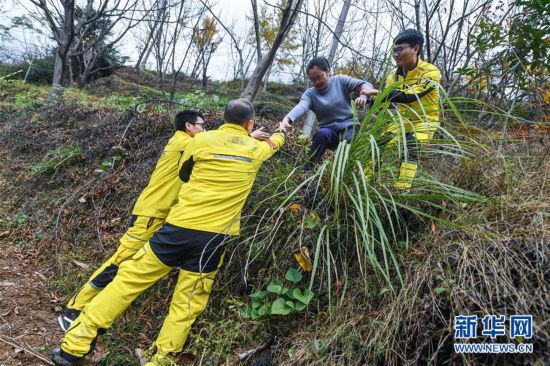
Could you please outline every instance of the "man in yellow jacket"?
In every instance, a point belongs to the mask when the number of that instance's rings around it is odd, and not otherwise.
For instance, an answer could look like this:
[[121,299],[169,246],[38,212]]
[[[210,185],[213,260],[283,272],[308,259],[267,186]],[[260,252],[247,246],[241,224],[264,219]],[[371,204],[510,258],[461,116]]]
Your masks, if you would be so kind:
[[407,29],[398,34],[394,41],[393,56],[397,66],[389,75],[386,81],[386,87],[396,88],[390,92],[387,100],[395,104],[396,108],[393,115],[394,124],[387,128],[379,143],[379,147],[395,145],[399,140],[405,140],[408,153],[401,164],[399,177],[396,183],[396,188],[409,192],[417,170],[417,161],[421,144],[430,142],[440,125],[439,116],[439,85],[442,75],[437,67],[423,60],[419,56],[423,46],[424,38],[421,32],[411,29]]
[[239,234],[241,211],[262,163],[274,154],[284,144],[284,132],[277,133],[264,143],[248,136],[254,125],[254,111],[251,103],[243,99],[236,99],[227,104],[224,116],[225,123],[218,130],[205,132],[196,136],[185,151],[179,176],[185,182],[178,195],[178,202],[170,211],[162,228],[130,259],[122,263],[114,280],[87,305],[68,331],[60,347],[52,352],[52,359],[59,365],[73,365],[82,357],[92,350],[95,339],[102,330],[109,328],[135,298],[177,266],[180,270],[169,311],[155,343],[156,353],[147,365],[159,365],[170,364],[169,355],[181,351],[194,321],[205,309],[216,275],[223,261],[224,243],[228,237]]
[[129,227],[120,240],[119,246],[114,254],[108,259],[95,271],[87,282],[69,301],[57,319],[61,328],[66,331],[85,306],[113,280],[121,263],[135,254],[153,235],[163,224],[170,209],[176,202],[182,183],[178,176],[179,168],[182,162],[182,155],[194,136],[203,131],[204,120],[202,115],[198,112],[190,110],[185,110],[177,113],[175,117],[174,124],[176,131],[165,147],[163,153],[158,161],[147,186],[140,195],[133,209],[132,216]]

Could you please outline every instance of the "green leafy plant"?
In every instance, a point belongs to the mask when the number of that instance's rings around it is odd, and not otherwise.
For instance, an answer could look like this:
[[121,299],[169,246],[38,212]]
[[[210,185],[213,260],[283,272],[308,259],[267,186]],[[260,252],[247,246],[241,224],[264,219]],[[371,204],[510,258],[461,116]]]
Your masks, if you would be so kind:
[[286,315],[304,310],[313,298],[314,294],[310,289],[304,289],[297,287],[298,283],[302,281],[303,277],[299,271],[291,267],[286,273],[285,278],[292,287],[286,287],[281,280],[275,279],[270,282],[265,291],[257,291],[249,295],[252,300],[251,305],[241,311],[241,315],[245,318],[254,320],[267,317],[271,315]]
[[41,162],[31,167],[31,175],[34,176],[45,173],[54,172],[62,166],[69,164],[71,162],[78,160],[82,158],[81,153],[80,146],[76,145],[70,146],[62,146],[57,148],[53,150],[48,151],[44,157]]
[[102,161],[99,166],[98,171],[100,172],[104,172],[114,168],[118,166],[118,165],[124,157],[128,155],[128,151],[123,148],[119,146],[116,146],[112,148],[113,152],[113,156],[109,158]]
[[227,100],[222,100],[219,96],[215,95],[207,95],[202,91],[196,91],[193,93],[188,93],[184,95],[180,95],[176,96],[176,102],[181,103],[184,107],[193,108],[197,108],[205,110],[212,109],[221,109],[227,104]]
[[144,100],[138,96],[127,96],[123,95],[113,94],[106,98],[105,103],[106,106],[111,106],[126,109],[130,108]]
[[0,229],[4,229],[15,228],[23,226],[29,223],[28,222],[29,217],[24,213],[17,213],[12,217],[10,217],[6,219],[0,219]]

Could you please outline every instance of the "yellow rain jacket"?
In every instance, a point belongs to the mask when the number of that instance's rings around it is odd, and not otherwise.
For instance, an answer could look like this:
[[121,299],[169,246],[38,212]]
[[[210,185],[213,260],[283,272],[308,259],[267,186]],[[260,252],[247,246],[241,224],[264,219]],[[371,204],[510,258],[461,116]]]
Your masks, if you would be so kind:
[[[394,69],[387,78],[386,88],[397,82],[399,85],[397,89],[392,91],[388,99],[398,105],[399,111],[404,120],[411,122],[417,130],[434,131],[439,127],[439,85],[441,78],[440,70],[435,66],[418,58],[417,67],[409,71],[405,77],[401,68]],[[419,123],[427,125],[424,128],[418,126]]]
[[161,218],[166,218],[171,207],[176,203],[178,193],[182,185],[182,181],[178,178],[178,174],[184,152],[192,139],[189,135],[182,131],[177,131],[169,141],[164,150],[158,162],[147,186],[140,195],[134,207],[133,215]]
[[165,222],[173,225],[190,229],[230,235],[238,235],[240,230],[240,223],[241,211],[262,163],[273,155],[284,144],[284,133],[275,133],[268,142],[259,141],[249,136],[247,131],[241,126],[236,124],[226,123],[217,130],[205,132],[196,135],[185,151],[180,176],[186,183],[179,192],[177,204],[171,210]]

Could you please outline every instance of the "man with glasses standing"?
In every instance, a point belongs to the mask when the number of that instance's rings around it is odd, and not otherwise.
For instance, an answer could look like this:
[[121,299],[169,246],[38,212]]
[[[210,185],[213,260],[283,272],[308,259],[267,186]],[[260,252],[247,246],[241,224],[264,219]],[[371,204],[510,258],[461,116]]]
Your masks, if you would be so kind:
[[[400,174],[395,186],[399,189],[406,191],[410,191],[417,169],[417,161],[421,144],[429,143],[440,124],[439,117],[439,86],[441,75],[437,67],[421,59],[420,55],[424,42],[424,38],[421,32],[413,29],[407,29],[398,34],[394,41],[393,57],[397,66],[389,75],[386,82],[386,88],[394,88],[387,97],[388,101],[394,103],[401,118],[394,118],[395,123],[387,129],[379,145],[395,145],[399,139],[405,140],[407,145],[407,154],[401,163]],[[402,130],[406,131],[403,137]]]

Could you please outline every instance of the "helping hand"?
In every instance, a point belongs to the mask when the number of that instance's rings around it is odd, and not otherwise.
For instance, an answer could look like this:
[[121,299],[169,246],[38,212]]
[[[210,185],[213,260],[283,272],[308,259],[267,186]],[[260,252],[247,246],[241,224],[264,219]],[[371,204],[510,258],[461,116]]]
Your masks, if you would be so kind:
[[360,92],[361,95],[364,95],[368,97],[373,97],[377,95],[379,91],[379,90],[372,88],[368,88],[370,89],[362,89]]
[[291,128],[292,128],[292,125],[289,118],[288,117],[284,117],[282,121],[280,122],[279,127],[281,129],[285,131],[286,131]]
[[366,96],[362,95],[355,100],[355,104],[357,108],[363,108],[366,104],[368,100],[368,98]]
[[269,139],[270,136],[271,135],[263,131],[263,127],[260,127],[260,128],[250,133],[250,137],[254,138],[260,141],[264,141]]

